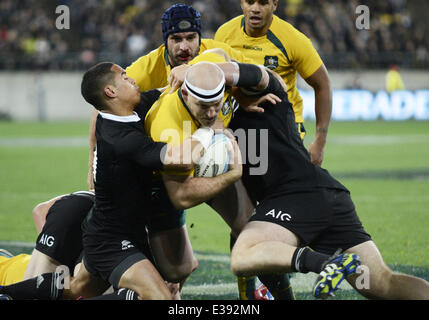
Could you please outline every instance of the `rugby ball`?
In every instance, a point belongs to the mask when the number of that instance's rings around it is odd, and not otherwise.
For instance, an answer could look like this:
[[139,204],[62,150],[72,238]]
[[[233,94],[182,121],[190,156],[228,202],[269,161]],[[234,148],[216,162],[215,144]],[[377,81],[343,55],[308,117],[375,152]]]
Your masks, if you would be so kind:
[[229,154],[227,149],[227,145],[232,146],[231,142],[225,134],[220,133],[213,135],[211,143],[205,151],[199,162],[195,167],[194,176],[199,177],[214,177],[218,175],[222,174],[228,171],[229,161]]

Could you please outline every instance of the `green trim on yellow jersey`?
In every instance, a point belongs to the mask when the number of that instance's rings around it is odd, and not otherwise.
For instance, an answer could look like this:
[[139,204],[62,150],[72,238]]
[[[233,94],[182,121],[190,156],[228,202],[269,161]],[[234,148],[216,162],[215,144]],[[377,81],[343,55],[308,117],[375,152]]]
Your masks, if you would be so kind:
[[[289,63],[292,63],[283,44],[282,43],[275,35],[271,30],[268,30],[266,35],[267,39],[273,43],[285,56]],[[245,18],[243,17],[241,21],[241,27],[245,33],[244,27],[245,29]]]
[[[164,44],[147,54],[139,58],[126,68],[127,77],[128,76],[134,79],[142,92],[145,91],[155,89],[162,88],[168,85],[168,81],[167,80],[172,68],[169,61],[168,52]],[[200,49],[199,50],[201,54],[210,49],[218,48],[222,49],[233,59],[240,62],[250,63],[250,60],[245,57],[239,50],[232,49],[230,46],[223,42],[216,41],[212,39],[201,39]]]
[[299,73],[304,80],[312,75],[321,67],[323,63],[311,42],[307,37],[289,23],[274,15],[270,28],[266,35],[259,37],[251,37],[245,33],[244,15],[240,15],[223,24],[217,31],[215,35],[215,40],[221,41],[226,43],[234,49],[242,52],[246,57],[250,59],[251,63],[263,65],[279,74],[284,80],[287,86],[287,91],[289,100],[292,104],[295,114],[296,122],[303,122],[303,101],[299,94],[297,87],[297,73]]
[[164,48],[164,58],[166,66],[170,66],[168,55],[168,52],[167,48]]
[[[168,89],[161,95],[148,112],[145,118],[145,128],[147,135],[151,137],[154,141],[170,143],[177,146],[190,136],[200,127],[200,123],[196,120],[190,111],[183,98],[181,92],[181,87],[176,92],[170,93]],[[230,90],[226,90],[222,107],[219,113],[218,118],[223,121],[225,128],[229,125],[233,112],[231,103]],[[207,61],[215,63],[220,63],[225,62],[225,58],[213,52],[207,52],[199,55],[190,62],[191,65],[203,61]],[[193,175],[193,171],[189,172],[162,171],[165,173],[175,175]]]
[[285,56],[289,63],[292,63],[291,60],[290,60],[285,48],[282,43],[274,34],[271,30],[268,30],[267,35],[266,35],[268,40],[272,42]]
[[193,118],[194,122],[196,122],[190,110],[189,109],[189,108],[184,100],[180,89],[179,91],[178,89],[177,93],[179,97],[179,98],[182,103],[184,107],[192,118]]

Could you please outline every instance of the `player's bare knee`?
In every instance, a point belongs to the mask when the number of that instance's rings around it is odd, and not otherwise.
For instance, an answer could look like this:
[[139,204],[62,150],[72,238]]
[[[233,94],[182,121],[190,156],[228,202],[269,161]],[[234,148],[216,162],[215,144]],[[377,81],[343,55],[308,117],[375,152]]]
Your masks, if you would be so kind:
[[194,263],[196,261],[192,260],[186,263],[183,263],[179,266],[171,266],[167,269],[163,270],[162,275],[163,273],[164,280],[169,281],[167,282],[177,283],[182,281],[189,277],[190,274],[197,268],[198,264],[198,262]]
[[45,203],[41,203],[37,204],[33,209],[32,212],[33,217],[38,217],[42,216],[45,210]]
[[391,288],[391,285],[394,274],[390,269],[386,268],[380,272],[376,275],[373,276],[373,280],[370,284],[371,286],[370,290],[370,294],[378,298],[382,298],[387,297]]
[[250,274],[250,270],[246,267],[247,265],[241,261],[237,260],[232,260],[231,258],[231,270],[233,274],[239,277],[241,277],[246,276]]
[[356,277],[354,281],[354,286],[357,291],[364,296],[370,299],[381,299],[389,296],[389,292],[391,288],[392,278],[394,277],[394,273],[390,269],[386,267],[381,269],[376,272],[372,272],[368,270],[368,274],[363,273]]
[[197,269],[199,264],[197,259],[195,257],[193,258],[193,262],[192,271],[190,272],[193,272]]
[[80,297],[86,297],[84,298],[92,297],[92,295],[86,291],[88,287],[87,283],[83,281],[78,278],[71,278],[70,284],[70,288],[69,289],[64,291],[64,296],[63,294],[64,299],[68,300],[72,300],[76,299]]
[[230,267],[233,274],[240,277],[241,276],[245,276],[249,273],[248,264],[246,261],[246,256],[243,254],[238,250],[233,250],[231,253],[231,258]]

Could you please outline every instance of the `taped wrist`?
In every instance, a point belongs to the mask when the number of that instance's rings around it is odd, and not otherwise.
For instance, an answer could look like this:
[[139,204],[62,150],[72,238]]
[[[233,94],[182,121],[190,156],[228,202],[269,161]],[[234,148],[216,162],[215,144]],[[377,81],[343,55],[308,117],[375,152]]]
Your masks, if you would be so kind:
[[238,63],[237,63],[239,70],[239,75],[238,80],[236,85],[239,87],[244,87],[246,88],[253,87],[257,86],[260,82],[262,78],[262,70],[257,66],[252,64]]

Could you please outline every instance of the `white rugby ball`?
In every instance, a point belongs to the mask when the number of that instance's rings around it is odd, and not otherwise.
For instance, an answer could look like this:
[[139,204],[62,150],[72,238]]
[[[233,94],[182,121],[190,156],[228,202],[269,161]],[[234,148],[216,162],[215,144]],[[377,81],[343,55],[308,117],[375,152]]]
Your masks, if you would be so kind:
[[222,174],[228,171],[229,161],[229,154],[227,149],[227,145],[232,146],[231,142],[225,134],[220,133],[214,135],[210,144],[201,158],[199,162],[195,167],[194,176],[199,177],[214,177],[218,175]]

